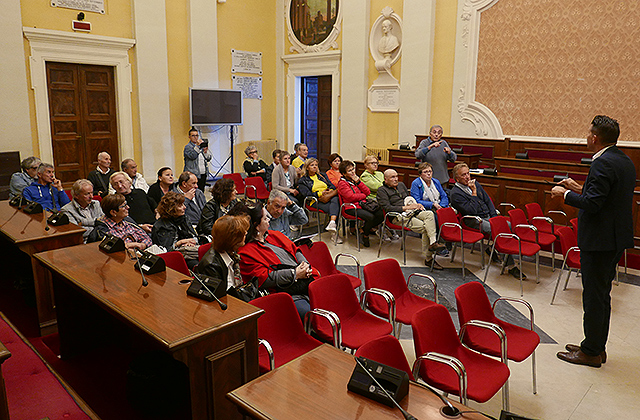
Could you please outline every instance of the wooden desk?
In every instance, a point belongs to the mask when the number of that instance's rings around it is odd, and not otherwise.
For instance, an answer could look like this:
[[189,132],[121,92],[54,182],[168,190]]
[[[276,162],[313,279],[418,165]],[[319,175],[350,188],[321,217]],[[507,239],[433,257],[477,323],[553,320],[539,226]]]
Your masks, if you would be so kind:
[[[9,206],[8,201],[0,201],[0,234],[12,244],[31,257],[38,313],[38,319],[42,336],[55,331],[56,318],[50,277],[46,271],[41,270],[40,266],[34,263],[33,255],[38,252],[66,247],[83,243],[83,228],[71,223],[63,226],[47,226],[43,214],[28,215],[16,208]],[[50,230],[45,230],[46,226]]]
[[96,328],[95,322],[81,312],[84,306],[98,307],[102,315],[105,311],[138,334],[188,366],[190,381],[192,419],[232,419],[241,417],[234,405],[225,398],[226,393],[256,377],[258,373],[257,319],[264,311],[229,296],[222,298],[228,305],[228,310],[222,311],[217,303],[199,300],[186,295],[187,285],[179,283],[185,276],[173,270],[146,276],[150,285],[142,288],[140,275],[133,267],[133,263],[124,251],[105,255],[95,243],[38,253],[34,256],[41,265],[52,273],[56,296],[61,357],[65,358],[77,352],[92,339],[86,336]]
[[[420,160],[415,158],[415,150],[388,149],[389,155],[389,162],[396,164],[413,165]],[[466,163],[471,168],[477,168],[482,155],[479,153],[470,153],[472,154],[459,153],[457,156],[457,163],[462,162]]]
[[[351,392],[347,391],[347,384],[356,364],[353,357],[331,346],[324,344],[308,353],[229,393],[228,398],[232,401],[247,415],[253,419],[303,420],[324,419],[340,420],[371,419],[381,420],[390,419],[397,420],[402,418],[400,411]],[[400,404],[404,409],[421,420],[443,418],[439,411],[443,404],[435,395],[417,385],[411,384],[409,394]],[[479,414],[465,414],[463,418],[474,419],[484,419]],[[465,407],[455,403],[459,407]]]

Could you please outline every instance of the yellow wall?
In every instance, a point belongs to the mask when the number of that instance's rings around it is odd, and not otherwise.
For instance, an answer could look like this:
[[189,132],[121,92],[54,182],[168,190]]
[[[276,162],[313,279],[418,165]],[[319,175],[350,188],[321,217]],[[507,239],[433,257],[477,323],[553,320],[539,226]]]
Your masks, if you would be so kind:
[[453,1],[436,1],[435,43],[434,48],[432,93],[431,104],[431,118],[429,126],[437,124],[442,126],[445,135],[450,134],[454,62],[457,10],[457,2]]

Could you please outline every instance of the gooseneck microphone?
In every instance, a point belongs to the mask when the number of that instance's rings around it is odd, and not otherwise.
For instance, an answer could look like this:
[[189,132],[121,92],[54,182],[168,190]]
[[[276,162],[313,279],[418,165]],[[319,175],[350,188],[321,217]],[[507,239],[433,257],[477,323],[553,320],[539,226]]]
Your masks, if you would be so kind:
[[148,286],[148,282],[144,274],[143,270],[144,270],[140,262],[138,255],[137,249],[133,248],[133,253],[135,257],[137,263],[142,277],[142,286],[144,287]]
[[366,373],[373,381],[376,385],[378,387],[383,391],[386,396],[401,412],[406,420],[417,420],[417,418],[412,415],[402,408],[399,404],[388,392],[376,379],[369,371],[365,365],[361,362],[359,357],[355,357],[356,362]]
[[362,145],[366,150],[372,154],[376,154],[378,156],[376,156],[378,160],[381,160],[381,157],[380,152],[376,152],[376,151],[369,148],[365,145]]
[[219,305],[220,307],[223,311],[227,309],[228,308],[227,304],[224,303],[219,300],[215,295],[206,285],[199,277],[198,275],[191,270],[189,270],[190,274],[207,290],[216,301]]
[[440,409],[441,413],[447,417],[451,418],[455,417],[459,417],[462,413],[458,408],[452,405],[450,401],[445,398],[439,393],[427,384],[420,383],[416,381],[411,382],[423,388],[428,390],[437,396],[446,406]]

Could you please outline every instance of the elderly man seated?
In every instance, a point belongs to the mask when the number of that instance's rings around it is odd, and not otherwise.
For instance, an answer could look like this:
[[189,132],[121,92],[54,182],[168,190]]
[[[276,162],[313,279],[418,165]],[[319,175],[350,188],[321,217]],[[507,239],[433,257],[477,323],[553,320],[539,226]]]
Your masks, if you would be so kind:
[[104,198],[109,192],[109,186],[110,178],[114,171],[110,166],[111,164],[111,156],[105,150],[97,155],[98,166],[88,174],[87,179],[91,181],[94,186],[94,192]]
[[15,197],[20,196],[25,188],[38,180],[37,174],[37,170],[42,161],[39,158],[32,156],[26,158],[21,161],[21,172],[14,173],[11,177],[9,187],[10,185],[9,198],[11,199]]
[[62,207],[61,211],[68,215],[70,222],[77,224],[85,229],[83,236],[85,243],[90,233],[94,228],[96,219],[104,215],[100,203],[93,199],[93,185],[88,179],[79,179],[72,185],[72,192],[73,200],[69,203]]
[[413,199],[404,183],[398,181],[398,175],[396,171],[392,169],[387,169],[384,173],[384,183],[378,190],[376,199],[385,212],[397,212],[403,214],[399,217],[392,218],[392,223],[399,225],[403,224],[414,232],[422,234],[422,251],[425,252],[425,266],[431,266],[433,264],[434,269],[442,270],[442,266],[433,260],[435,253],[445,248],[437,243],[437,238],[435,217],[433,212],[425,210],[424,206],[418,203]]
[[308,218],[304,210],[290,199],[283,191],[273,189],[270,193],[266,206],[267,216],[269,219],[269,230],[273,230],[281,232],[291,239],[291,226],[298,226],[308,223]]
[[150,233],[153,226],[156,220],[156,211],[157,203],[142,190],[132,188],[131,178],[124,172],[120,171],[114,173],[110,179],[110,183],[116,192],[124,196],[129,207],[128,214],[137,224],[147,232]]
[[138,171],[138,165],[132,158],[128,158],[123,160],[121,164],[121,168],[123,172],[127,173],[132,180],[132,188],[140,189],[148,194],[149,186],[144,177]]
[[[460,163],[455,166],[452,171],[456,182],[452,189],[450,198],[451,206],[464,216],[469,215],[478,216],[482,219],[479,224],[477,220],[469,219],[464,219],[463,222],[468,226],[486,233],[491,233],[490,218],[497,216],[497,212],[491,199],[481,186],[475,179],[471,179],[468,165],[465,163]],[[508,271],[515,278],[520,279],[520,270],[515,264],[513,256],[509,255],[506,262],[506,267],[510,267]],[[499,258],[495,257],[495,262],[500,262]],[[491,253],[489,249],[486,249],[487,253]],[[523,272],[522,279],[526,278]]]
[[196,225],[199,223],[203,209],[207,202],[206,198],[202,190],[198,189],[198,179],[194,174],[188,171],[185,171],[179,176],[178,181],[174,186],[174,191],[185,196],[185,203],[186,208],[185,215],[190,225]]
[[55,177],[54,169],[53,165],[46,163],[41,163],[37,170],[37,176],[38,180],[34,182],[23,190],[23,197],[28,200],[38,202],[45,209],[55,211],[59,211],[62,207],[71,201],[64,191],[61,181]]

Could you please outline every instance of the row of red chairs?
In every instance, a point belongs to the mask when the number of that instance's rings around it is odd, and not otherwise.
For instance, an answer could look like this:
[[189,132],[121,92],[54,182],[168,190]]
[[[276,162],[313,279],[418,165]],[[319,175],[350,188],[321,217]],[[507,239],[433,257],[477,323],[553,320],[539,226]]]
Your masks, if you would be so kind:
[[271,189],[271,183],[269,183],[269,189],[265,184],[263,179],[258,176],[243,178],[240,173],[232,173],[228,174],[224,174],[222,178],[229,178],[233,180],[236,188],[237,194],[244,195],[248,198],[263,200],[267,200]]

